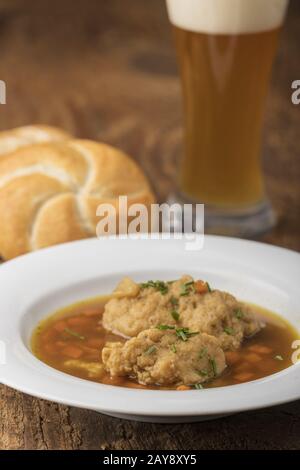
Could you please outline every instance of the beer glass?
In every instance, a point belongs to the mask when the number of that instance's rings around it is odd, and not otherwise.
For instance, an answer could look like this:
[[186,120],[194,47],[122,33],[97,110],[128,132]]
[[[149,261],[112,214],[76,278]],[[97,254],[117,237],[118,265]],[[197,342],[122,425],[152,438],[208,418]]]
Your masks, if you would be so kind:
[[246,236],[254,236],[269,229],[274,225],[275,217],[265,194],[260,154],[265,101],[268,90],[272,66],[276,52],[279,34],[288,5],[288,0],[167,0],[168,14],[173,27],[182,86],[185,129],[184,152],[179,164],[177,191],[169,200],[179,202],[205,203],[205,223],[207,232]]

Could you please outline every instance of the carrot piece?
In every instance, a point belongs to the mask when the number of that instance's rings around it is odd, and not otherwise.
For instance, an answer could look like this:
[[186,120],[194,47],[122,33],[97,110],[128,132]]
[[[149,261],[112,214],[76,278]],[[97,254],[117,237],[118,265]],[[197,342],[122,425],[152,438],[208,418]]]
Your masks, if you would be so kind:
[[84,345],[85,346],[81,346],[81,349],[86,352],[89,353],[98,354],[99,356],[99,349],[89,347]]
[[257,354],[253,352],[254,353],[248,353],[245,357],[246,360],[250,363],[255,363],[260,362],[262,358]]
[[239,360],[239,354],[237,352],[233,351],[227,351],[225,354],[226,362],[230,365],[237,363]]
[[236,380],[239,382],[244,382],[249,381],[252,377],[253,379],[254,374],[250,372],[245,371],[235,375],[234,378]]
[[208,292],[209,291],[208,284],[205,282],[201,280],[197,280],[195,283],[195,291],[200,294],[203,294]]
[[72,317],[67,320],[68,325],[71,326],[77,326],[81,327],[82,326],[86,326],[89,322],[87,317],[77,316],[76,317]]
[[60,332],[64,331],[64,330],[67,326],[67,324],[65,320],[61,320],[57,322],[53,326],[56,331]]
[[85,352],[84,355],[84,359],[94,362],[100,361],[101,357],[99,353],[100,352],[94,353],[89,353]]
[[97,354],[85,353],[84,359],[85,358],[87,360],[94,362],[96,362],[100,360],[101,358],[99,353]]
[[262,345],[256,344],[254,344],[250,346],[249,345],[248,350],[259,354],[268,354],[272,352],[272,349],[270,347]]
[[101,312],[99,308],[98,309],[96,308],[89,308],[85,310],[82,313],[82,315],[84,315],[88,317],[99,316],[101,315]]
[[52,355],[57,353],[57,349],[55,345],[56,344],[50,343],[49,343],[44,346],[45,353],[46,352],[48,354]]
[[48,330],[47,330],[41,334],[41,338],[44,343],[48,343],[48,342],[53,340],[58,336],[58,332],[52,328]]
[[77,359],[82,356],[83,352],[82,349],[72,345],[67,345],[66,347],[61,350],[62,354],[73,359]]
[[101,348],[101,347],[103,344],[103,339],[97,338],[91,338],[85,343],[89,346],[93,348]]
[[176,390],[181,391],[189,390],[192,389],[188,386],[184,385],[181,385],[177,387]]

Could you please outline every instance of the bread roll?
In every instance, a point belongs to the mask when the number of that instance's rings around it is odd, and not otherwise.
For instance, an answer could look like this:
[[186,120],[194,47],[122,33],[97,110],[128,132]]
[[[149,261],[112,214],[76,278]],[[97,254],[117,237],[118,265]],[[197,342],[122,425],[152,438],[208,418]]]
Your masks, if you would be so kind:
[[96,235],[96,226],[99,221],[95,211],[100,203],[112,203],[118,211],[118,195],[128,195],[128,204],[136,203],[151,204],[154,198],[148,183],[140,168],[126,155],[120,151],[107,145],[86,140],[72,140],[56,143],[37,144],[20,148],[16,152],[0,157],[0,255],[6,260],[39,248]]
[[59,141],[70,139],[71,135],[64,131],[58,128],[44,125],[32,125],[28,126],[25,126],[5,131],[0,132],[0,156],[7,153],[14,151],[21,147],[32,144],[44,142]]

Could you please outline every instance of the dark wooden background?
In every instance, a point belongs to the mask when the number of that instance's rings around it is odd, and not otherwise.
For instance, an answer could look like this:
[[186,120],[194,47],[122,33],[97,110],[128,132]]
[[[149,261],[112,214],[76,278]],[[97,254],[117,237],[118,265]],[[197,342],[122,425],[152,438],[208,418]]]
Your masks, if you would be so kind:
[[[62,126],[80,137],[99,139],[121,147],[139,161],[147,173],[160,200],[164,200],[172,186],[176,159],[181,151],[181,134],[180,90],[171,35],[163,0],[35,0],[0,0],[0,78],[7,82],[7,105],[0,107],[0,129],[32,123],[44,123]],[[92,412],[63,406],[29,397],[6,387],[0,387],[0,449],[269,449],[300,449],[300,402],[203,423],[180,425],[157,425],[129,422],[111,418]],[[300,78],[300,1],[292,0],[289,16],[283,35],[275,68],[267,110],[263,152],[269,195],[279,215],[279,224],[273,232],[263,237],[264,241],[296,250],[300,249],[300,186],[300,107],[291,104],[291,82]]]

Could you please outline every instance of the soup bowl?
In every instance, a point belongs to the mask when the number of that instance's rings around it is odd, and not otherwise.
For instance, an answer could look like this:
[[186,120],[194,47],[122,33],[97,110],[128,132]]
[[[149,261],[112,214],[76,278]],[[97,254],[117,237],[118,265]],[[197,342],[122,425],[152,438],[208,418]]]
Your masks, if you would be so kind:
[[[250,382],[224,387],[180,392],[167,390],[141,390],[97,383],[71,376],[50,367],[35,357],[31,351],[30,340],[33,330],[39,322],[54,311],[87,298],[110,293],[122,277],[129,276],[140,282],[155,279],[170,280],[187,273],[197,278],[205,279],[216,288],[231,292],[241,300],[253,303],[278,313],[300,331],[300,293],[297,285],[300,275],[300,255],[291,251],[260,243],[222,237],[206,236],[202,249],[193,251],[187,250],[185,240],[103,238],[68,243],[29,254],[3,264],[0,268],[1,295],[0,300],[0,379],[1,383],[36,397],[68,405],[87,409],[122,418],[153,422],[183,422],[200,421],[243,411],[272,406],[300,399],[300,366],[299,362],[275,374]],[[291,357],[295,352],[291,344]]]

